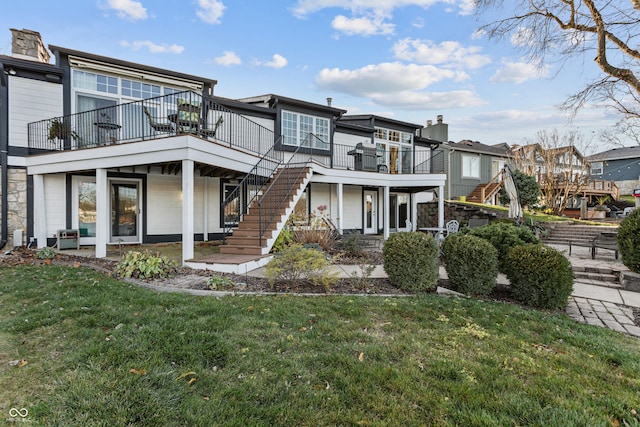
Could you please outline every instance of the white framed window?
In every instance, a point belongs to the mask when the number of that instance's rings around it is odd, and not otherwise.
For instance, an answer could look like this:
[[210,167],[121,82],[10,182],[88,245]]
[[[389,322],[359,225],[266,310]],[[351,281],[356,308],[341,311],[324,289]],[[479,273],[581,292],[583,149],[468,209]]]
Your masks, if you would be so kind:
[[329,137],[329,119],[301,114],[288,111],[282,111],[282,127],[281,131],[283,139],[283,144],[293,146],[299,146],[309,134],[316,135],[312,143],[315,148],[328,149]]
[[480,179],[480,157],[477,155],[462,154],[462,178],[469,178]]
[[599,162],[595,162],[591,163],[591,172],[590,170],[591,175],[602,175],[603,173],[603,162],[601,161]]

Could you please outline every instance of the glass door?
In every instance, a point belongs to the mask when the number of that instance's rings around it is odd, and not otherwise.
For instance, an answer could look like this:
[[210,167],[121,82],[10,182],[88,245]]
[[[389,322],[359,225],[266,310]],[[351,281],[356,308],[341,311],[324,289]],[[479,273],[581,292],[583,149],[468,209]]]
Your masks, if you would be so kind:
[[389,224],[391,231],[410,231],[410,224],[408,223],[409,217],[409,194],[390,194],[390,220]]
[[91,177],[73,177],[72,198],[72,212],[76,213],[72,216],[72,228],[79,230],[80,238],[80,245],[95,245],[96,229],[96,187],[95,178]]
[[364,234],[377,234],[378,229],[377,222],[377,191],[364,191]]
[[110,242],[115,243],[131,242],[140,243],[139,198],[139,182],[135,181],[111,181],[110,185],[111,197],[111,231]]

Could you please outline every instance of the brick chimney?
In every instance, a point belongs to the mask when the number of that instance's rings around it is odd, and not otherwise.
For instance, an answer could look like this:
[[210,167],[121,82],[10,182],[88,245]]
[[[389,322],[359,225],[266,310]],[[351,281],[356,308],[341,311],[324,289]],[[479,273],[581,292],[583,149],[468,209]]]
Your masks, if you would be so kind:
[[43,43],[40,33],[35,31],[24,29],[20,30],[14,29],[9,29],[12,33],[12,56],[16,58],[23,59],[45,63],[49,63],[50,55]]

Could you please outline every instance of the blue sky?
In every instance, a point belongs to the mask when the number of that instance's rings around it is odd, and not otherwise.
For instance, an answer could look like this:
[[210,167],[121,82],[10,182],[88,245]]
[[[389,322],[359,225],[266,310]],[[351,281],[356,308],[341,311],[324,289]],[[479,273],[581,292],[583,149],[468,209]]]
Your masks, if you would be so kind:
[[[591,59],[559,67],[559,63],[550,63],[538,70],[526,61],[509,41],[489,41],[476,31],[480,25],[491,20],[491,16],[475,16],[469,0],[119,0],[23,0],[3,6],[0,36],[0,54],[11,54],[11,28],[25,28],[40,32],[45,43],[201,76],[218,80],[215,95],[236,98],[272,93],[322,104],[331,96],[333,106],[348,110],[348,114],[376,114],[423,125],[441,113],[449,127],[449,140],[473,139],[487,144],[524,142],[523,138],[534,138],[539,130],[556,128],[561,132],[569,125],[566,116],[556,108],[567,96],[573,94],[599,72]],[[571,124],[589,140],[600,129],[612,126],[618,119],[601,109],[585,108]],[[596,136],[592,146],[597,152],[604,148]]]

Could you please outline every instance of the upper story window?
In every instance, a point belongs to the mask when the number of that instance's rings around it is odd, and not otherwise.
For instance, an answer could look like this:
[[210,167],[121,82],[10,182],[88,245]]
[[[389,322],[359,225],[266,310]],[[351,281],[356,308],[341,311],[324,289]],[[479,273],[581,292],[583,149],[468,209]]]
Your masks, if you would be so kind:
[[595,162],[591,163],[591,175],[602,175],[603,173],[603,162],[601,161],[597,162]]
[[380,128],[375,128],[375,139],[385,141],[387,141],[408,144],[412,144],[413,140],[413,136],[411,133],[403,132],[395,130]]
[[315,148],[328,149],[329,137],[329,120],[325,118],[317,117],[286,111],[282,111],[282,127],[281,131],[283,139],[283,144],[293,146],[299,146],[309,134],[313,134],[317,138],[313,138],[312,145]]
[[471,178],[480,179],[480,157],[477,155],[462,154],[462,178]]
[[124,79],[122,79],[122,95],[128,97],[134,98],[143,99],[160,96],[161,94],[161,88],[159,85],[155,85]]
[[118,94],[118,79],[114,77],[82,71],[75,70],[73,74],[73,87],[80,89],[84,89],[112,94]]

